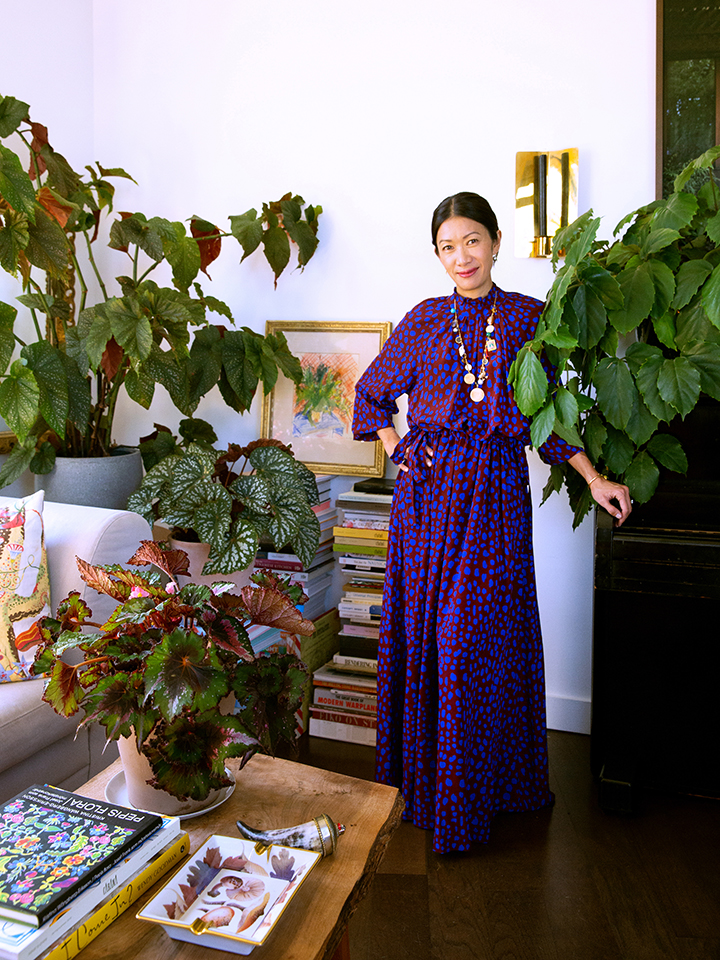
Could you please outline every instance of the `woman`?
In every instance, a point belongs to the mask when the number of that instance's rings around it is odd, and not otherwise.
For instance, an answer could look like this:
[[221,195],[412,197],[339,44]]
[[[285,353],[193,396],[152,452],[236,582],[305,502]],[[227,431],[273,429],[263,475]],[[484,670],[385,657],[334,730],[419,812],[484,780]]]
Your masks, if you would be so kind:
[[[356,440],[381,440],[390,458],[400,466],[391,515],[379,654],[377,780],[403,788],[406,819],[434,832],[434,851],[467,850],[472,842],[487,842],[494,813],[537,809],[553,801],[548,782],[543,661],[531,542],[531,508],[525,447],[530,441],[529,424],[516,407],[507,383],[509,367],[521,345],[532,337],[544,304],[533,298],[497,289],[490,274],[502,241],[496,217],[486,200],[470,192],[444,199],[432,217],[434,250],[456,287],[453,295],[424,301],[407,314],[357,385],[353,428]],[[546,463],[569,462],[589,483],[592,496],[622,524],[631,510],[628,489],[599,475],[583,451],[553,435],[539,450]],[[392,423],[396,397],[407,393],[409,433],[401,440]]]

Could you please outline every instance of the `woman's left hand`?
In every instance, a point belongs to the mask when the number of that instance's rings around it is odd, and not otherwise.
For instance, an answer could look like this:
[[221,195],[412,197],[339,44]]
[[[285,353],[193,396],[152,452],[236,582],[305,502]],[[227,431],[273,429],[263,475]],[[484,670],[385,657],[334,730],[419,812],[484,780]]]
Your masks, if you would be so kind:
[[590,492],[594,500],[608,512],[616,521],[615,525],[619,527],[627,518],[632,510],[629,488],[625,485],[611,481],[600,476],[590,484]]

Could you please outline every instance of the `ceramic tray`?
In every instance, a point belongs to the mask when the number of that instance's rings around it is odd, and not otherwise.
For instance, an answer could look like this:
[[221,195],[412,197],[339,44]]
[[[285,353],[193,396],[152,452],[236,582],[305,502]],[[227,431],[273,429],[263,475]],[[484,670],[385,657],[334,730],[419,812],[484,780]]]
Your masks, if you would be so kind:
[[217,835],[213,835],[199,848],[151,901],[137,913],[138,919],[161,924],[171,938],[246,955],[264,941],[299,887],[320,857],[320,853],[275,845],[258,854],[252,841]]

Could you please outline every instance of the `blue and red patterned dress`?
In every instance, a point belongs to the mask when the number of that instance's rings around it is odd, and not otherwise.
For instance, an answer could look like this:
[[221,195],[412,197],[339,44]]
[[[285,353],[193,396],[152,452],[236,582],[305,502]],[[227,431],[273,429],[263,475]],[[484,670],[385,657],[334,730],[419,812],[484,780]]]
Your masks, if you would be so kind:
[[[539,300],[493,287],[485,298],[443,297],[423,301],[406,315],[357,385],[353,429],[357,440],[377,440],[377,430],[391,425],[397,398],[407,393],[409,430],[391,457],[411,469],[398,475],[392,507],[380,638],[378,688],[377,781],[401,787],[405,802],[405,819],[434,832],[434,851],[467,850],[472,842],[486,842],[495,812],[534,810],[552,801],[548,780],[543,657],[532,554],[531,508],[525,447],[530,441],[529,423],[516,406],[507,383],[509,367],[522,344],[533,337],[542,306]],[[451,304],[455,300],[460,329],[474,372],[481,368],[486,322],[497,294],[495,333],[497,347],[488,364],[484,401],[472,403],[452,330]],[[548,463],[564,462],[578,451],[553,435],[539,452]],[[424,446],[434,449],[433,467],[425,466]]]

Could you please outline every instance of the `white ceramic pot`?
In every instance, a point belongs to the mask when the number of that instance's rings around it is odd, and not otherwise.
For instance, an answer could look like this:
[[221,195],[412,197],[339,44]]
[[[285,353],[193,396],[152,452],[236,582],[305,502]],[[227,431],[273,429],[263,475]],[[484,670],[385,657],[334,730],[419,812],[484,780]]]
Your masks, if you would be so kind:
[[189,577],[182,576],[178,578],[181,586],[187,582],[199,583],[210,586],[216,581],[233,582],[238,589],[251,584],[250,577],[253,571],[252,566],[244,570],[227,575],[219,574],[203,575],[201,571],[208,558],[210,550],[210,544],[176,540],[171,538],[170,543],[173,548],[182,550],[188,554],[190,573]]

